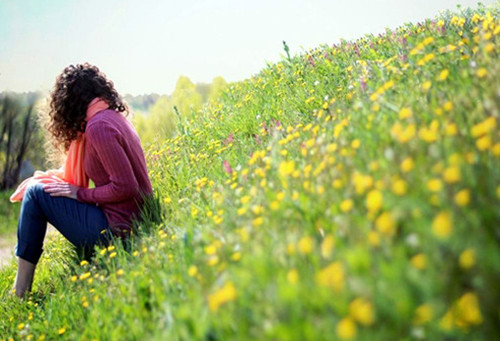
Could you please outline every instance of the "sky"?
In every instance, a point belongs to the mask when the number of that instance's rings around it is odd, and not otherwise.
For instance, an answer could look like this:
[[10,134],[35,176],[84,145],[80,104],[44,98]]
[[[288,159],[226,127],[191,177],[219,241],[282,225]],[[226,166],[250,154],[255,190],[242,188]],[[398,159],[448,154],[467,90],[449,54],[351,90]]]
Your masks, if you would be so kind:
[[[210,82],[215,76],[223,76],[228,82],[245,79],[260,71],[267,63],[279,61],[283,53],[283,39],[288,43],[292,56],[320,45],[337,43],[342,39],[357,39],[367,33],[382,33],[386,28],[395,28],[407,22],[417,22],[434,17],[446,9],[456,10],[459,3],[463,7],[476,7],[478,0],[244,0],[186,0],[180,1],[162,0],[0,0],[0,91],[49,91],[53,86],[57,75],[68,65],[86,62],[97,65],[114,83],[120,94],[172,93],[179,75],[186,75],[194,82]],[[485,5],[494,4],[497,0],[482,0]]]

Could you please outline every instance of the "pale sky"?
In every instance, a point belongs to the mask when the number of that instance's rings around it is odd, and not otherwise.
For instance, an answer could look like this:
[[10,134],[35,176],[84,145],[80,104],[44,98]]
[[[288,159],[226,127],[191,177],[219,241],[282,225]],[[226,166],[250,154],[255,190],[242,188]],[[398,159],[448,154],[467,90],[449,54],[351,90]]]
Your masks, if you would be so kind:
[[[260,71],[269,62],[277,62],[283,53],[282,40],[287,42],[293,55],[320,45],[337,43],[341,39],[356,39],[367,33],[382,33],[386,27],[395,28],[406,22],[416,22],[435,17],[441,10],[456,9],[456,5],[475,7],[478,0],[234,0],[164,0],[0,0],[0,90],[25,91],[50,90],[58,74],[69,64],[89,62],[98,66],[113,81],[119,93],[141,94],[154,92],[162,94],[171,93],[179,76],[186,75],[194,82],[209,82],[219,74],[229,81],[243,80]],[[497,0],[483,0],[484,5],[493,4]]]

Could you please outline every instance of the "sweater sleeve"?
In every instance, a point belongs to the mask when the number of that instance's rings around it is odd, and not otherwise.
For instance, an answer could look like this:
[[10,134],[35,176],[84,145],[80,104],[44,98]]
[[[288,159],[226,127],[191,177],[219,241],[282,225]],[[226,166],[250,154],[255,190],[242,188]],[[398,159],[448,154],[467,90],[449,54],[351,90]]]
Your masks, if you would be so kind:
[[82,188],[77,191],[77,200],[88,203],[104,204],[124,201],[136,195],[139,189],[138,183],[133,172],[132,166],[128,157],[123,147],[123,140],[120,132],[106,123],[87,127],[86,136],[87,142],[87,148],[92,148],[95,152],[95,156],[101,163],[108,176],[109,180],[108,184],[89,189],[87,188]]

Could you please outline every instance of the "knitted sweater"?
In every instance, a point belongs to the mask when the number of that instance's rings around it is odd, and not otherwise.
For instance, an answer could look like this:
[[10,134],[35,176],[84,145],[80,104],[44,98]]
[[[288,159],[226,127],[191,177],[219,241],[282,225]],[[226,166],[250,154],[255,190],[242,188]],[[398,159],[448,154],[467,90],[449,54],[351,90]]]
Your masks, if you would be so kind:
[[82,202],[95,204],[101,208],[106,216],[111,229],[115,235],[123,237],[130,232],[132,226],[131,222],[134,218],[138,218],[144,195],[151,195],[153,191],[148,175],[144,154],[137,133],[131,123],[120,113],[110,109],[106,109],[98,113],[88,121],[85,132],[86,142],[83,163],[85,172],[94,183],[96,188],[80,188],[77,193],[77,200]]

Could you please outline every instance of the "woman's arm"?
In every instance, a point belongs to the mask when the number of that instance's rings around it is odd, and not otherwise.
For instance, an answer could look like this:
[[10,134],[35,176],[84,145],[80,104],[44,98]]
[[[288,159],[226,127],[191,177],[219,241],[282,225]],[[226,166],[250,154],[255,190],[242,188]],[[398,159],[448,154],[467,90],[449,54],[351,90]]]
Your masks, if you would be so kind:
[[138,183],[133,172],[132,166],[126,153],[123,147],[123,140],[121,134],[113,127],[103,122],[98,123],[87,127],[86,132],[86,148],[93,148],[96,156],[103,166],[109,178],[109,183],[105,185],[90,189],[84,188],[77,189],[77,200],[84,202],[102,204],[123,201],[135,196],[139,190]]

